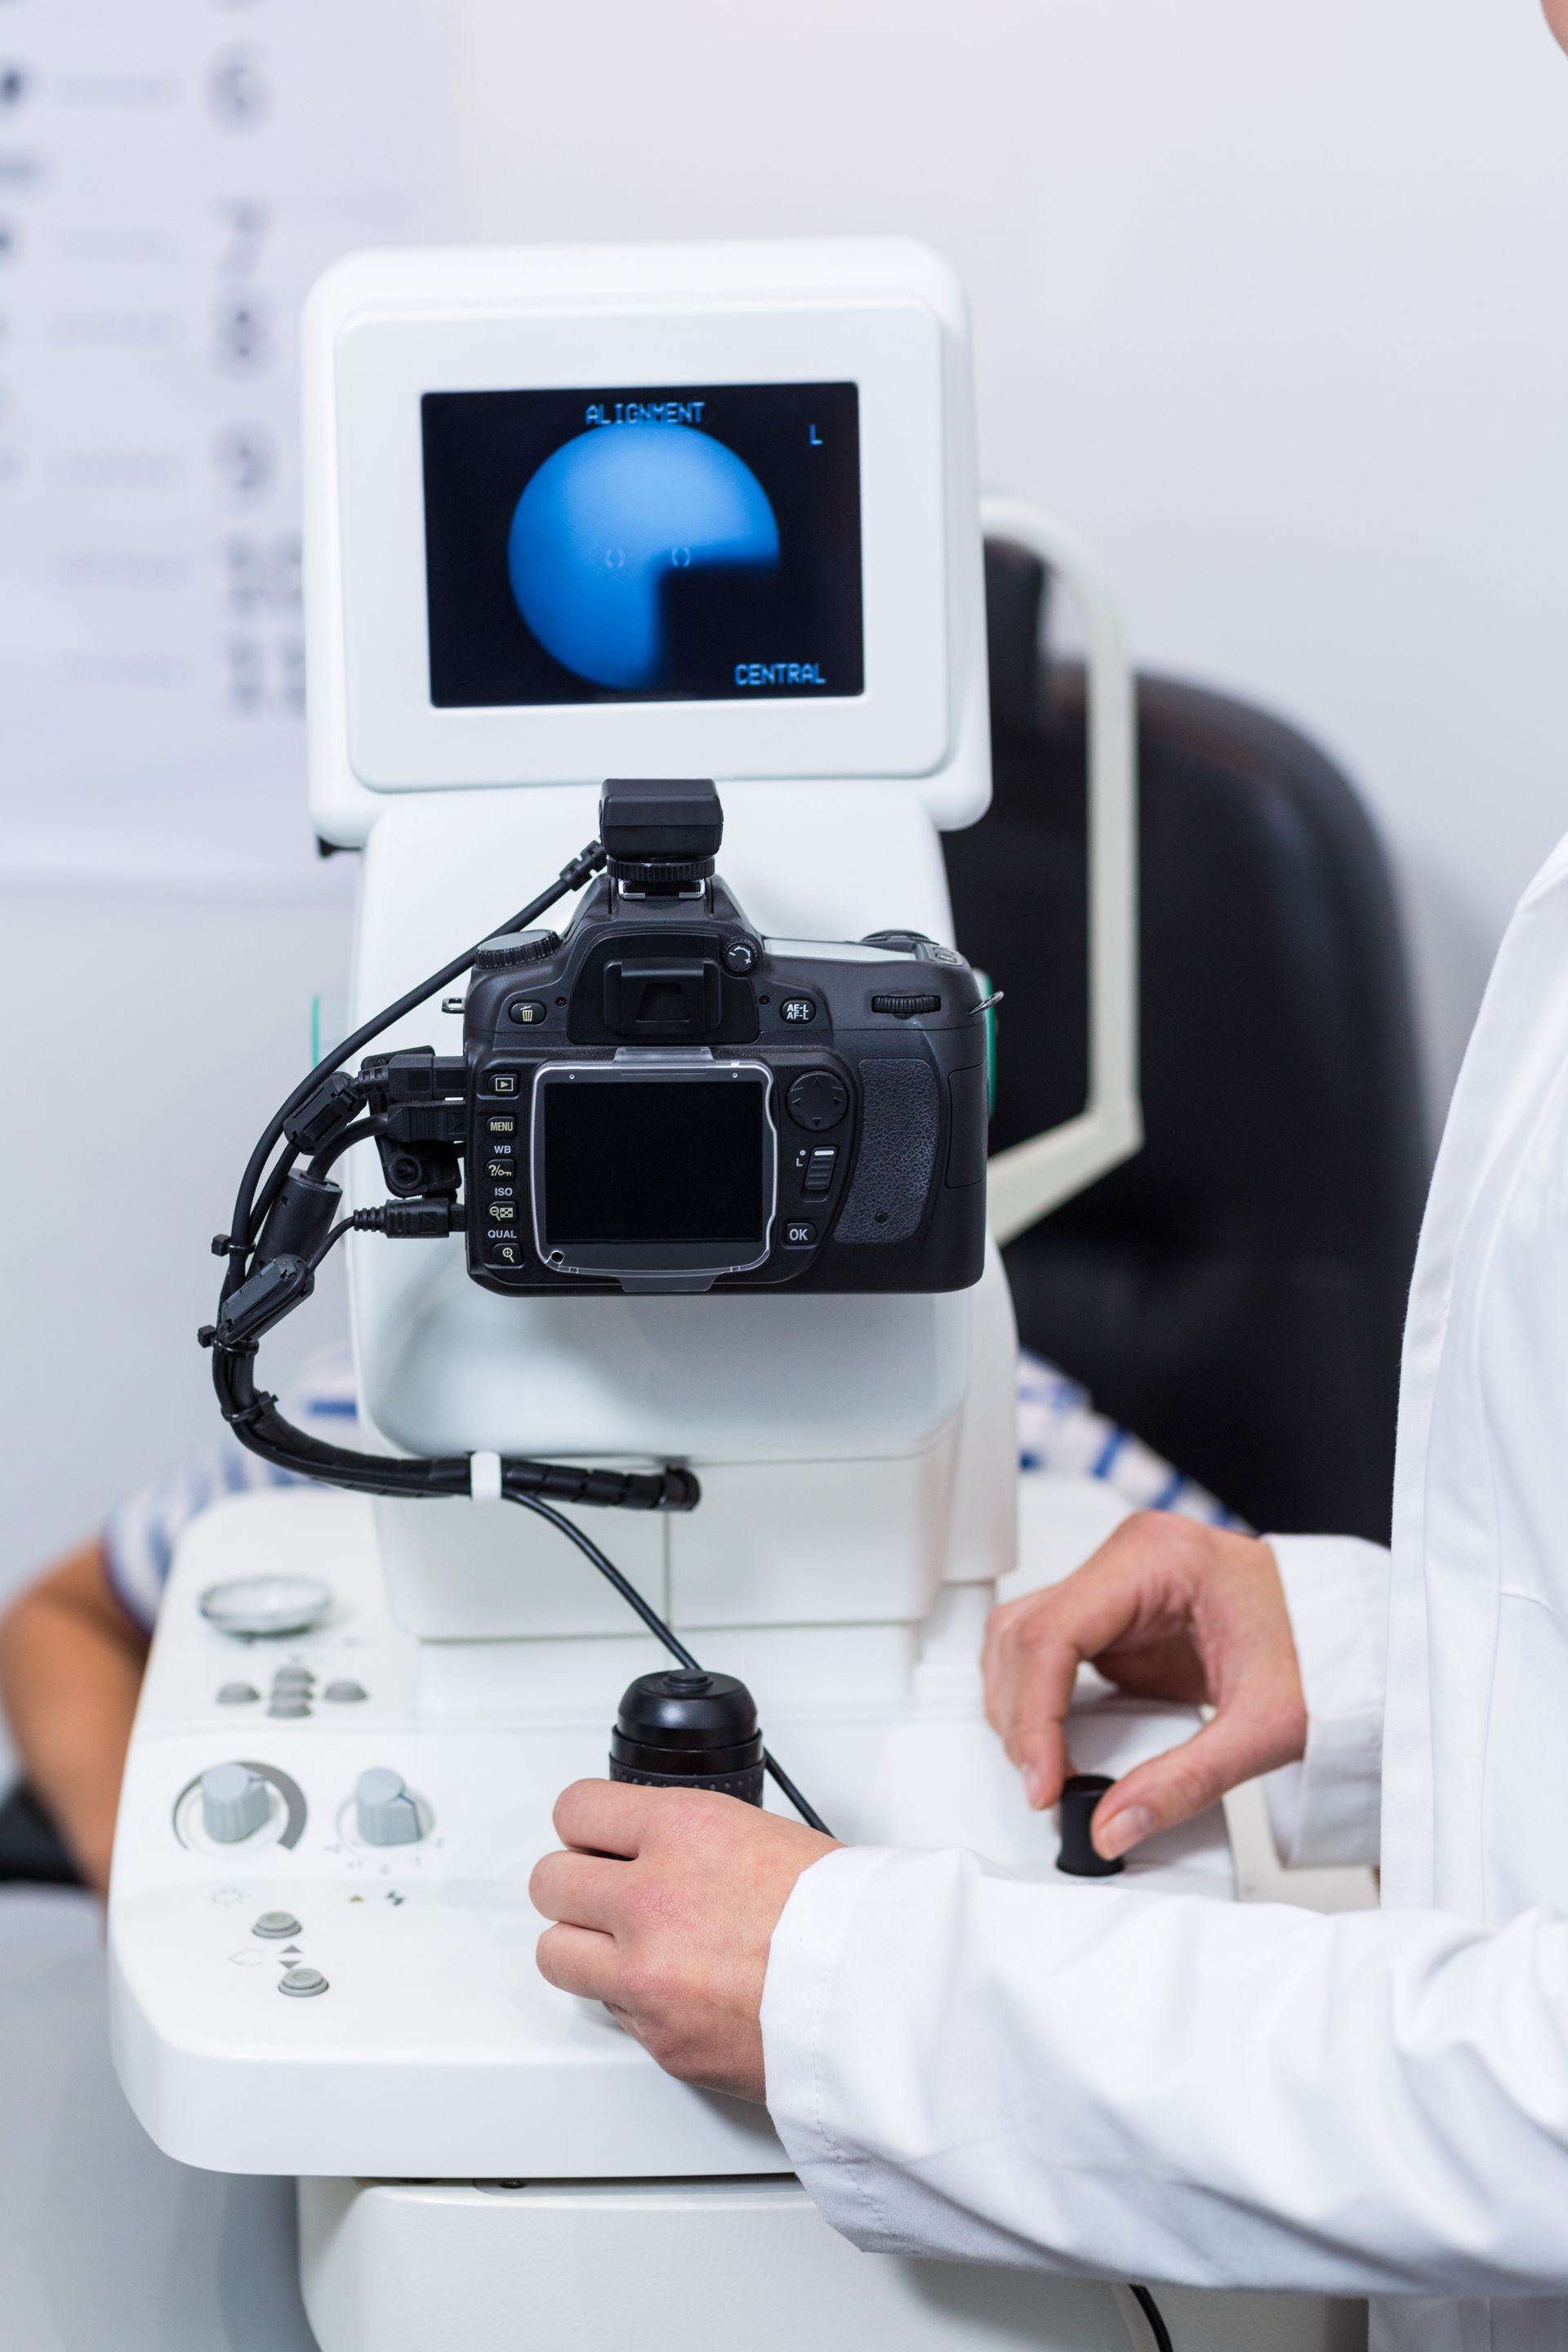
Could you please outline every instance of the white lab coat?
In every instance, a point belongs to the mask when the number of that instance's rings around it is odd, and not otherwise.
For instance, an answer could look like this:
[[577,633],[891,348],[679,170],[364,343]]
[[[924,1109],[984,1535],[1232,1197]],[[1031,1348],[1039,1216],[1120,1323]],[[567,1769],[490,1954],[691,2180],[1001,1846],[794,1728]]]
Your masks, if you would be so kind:
[[1405,1347],[1393,1554],[1347,1539],[1279,1542],[1311,1722],[1305,1763],[1272,1779],[1270,1804],[1292,1861],[1375,1860],[1380,1793],[1383,1910],[1336,1916],[1016,1881],[956,1852],[841,1851],[802,1876],[774,1934],[762,2012],[770,2108],[792,2161],[827,2218],[862,2247],[1208,2285],[1249,2284],[1374,2295],[1373,2343],[1441,2352],[1564,2352],[1568,2291],[1568,840],[1527,891],[1500,950],[1447,1122],[1422,1236]]

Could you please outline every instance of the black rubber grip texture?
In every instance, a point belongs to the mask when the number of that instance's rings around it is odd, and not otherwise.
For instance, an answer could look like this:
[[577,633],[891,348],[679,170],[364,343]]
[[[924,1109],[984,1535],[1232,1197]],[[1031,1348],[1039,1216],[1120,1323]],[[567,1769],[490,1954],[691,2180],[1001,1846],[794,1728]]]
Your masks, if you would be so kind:
[[612,1755],[608,1763],[608,1777],[614,1781],[634,1785],[691,1790],[700,1789],[728,1795],[752,1805],[762,1806],[764,1768],[759,1765],[732,1773],[711,1776],[666,1774],[633,1768],[620,1763]]
[[907,1243],[917,1233],[925,1213],[935,1177],[941,1118],[937,1075],[927,1062],[913,1058],[871,1058],[858,1062],[864,1105],[861,1138],[851,1186],[832,1238],[837,1243],[862,1244]]

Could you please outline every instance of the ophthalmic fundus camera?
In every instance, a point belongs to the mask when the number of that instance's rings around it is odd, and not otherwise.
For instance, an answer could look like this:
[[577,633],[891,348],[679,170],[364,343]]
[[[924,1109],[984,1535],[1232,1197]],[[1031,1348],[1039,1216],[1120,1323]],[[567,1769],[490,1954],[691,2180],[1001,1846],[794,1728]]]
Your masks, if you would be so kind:
[[[114,1864],[110,1938],[116,2059],[132,2107],[163,2148],[197,2167],[300,2175],[303,2292],[325,2351],[709,2344],[1122,2347],[1128,2339],[1111,2289],[856,2255],[815,2214],[763,2112],[667,2078],[606,2013],[542,1982],[526,1888],[562,1786],[584,1773],[703,1781],[886,1843],[964,1843],[1026,1874],[1055,1868],[1057,1829],[1028,1809],[982,1717],[977,1658],[986,1609],[1018,1550],[1014,1327],[995,1244],[1133,1149],[1130,689],[1109,603],[1071,538],[1020,507],[993,519],[1066,572],[1088,622],[1091,693],[1091,1092],[1079,1118],[991,1166],[984,1156],[991,987],[956,950],[937,836],[982,814],[990,791],[981,540],[964,303],[945,267],[913,245],[853,242],[365,254],[327,274],[304,321],[306,573],[311,813],[323,842],[363,853],[350,1031],[262,1129],[226,1231],[208,1346],[221,1406],[238,1440],[307,1482],[236,1496],[195,1521],[175,1559],[128,1764]],[[335,1245],[347,1254],[359,1418],[340,1444],[297,1425],[266,1386],[267,1341]],[[1142,1867],[1144,1880],[1231,1891],[1224,1841],[1200,1830]],[[1170,1724],[1124,1705],[1085,1738],[1109,1766],[1164,1744]]]

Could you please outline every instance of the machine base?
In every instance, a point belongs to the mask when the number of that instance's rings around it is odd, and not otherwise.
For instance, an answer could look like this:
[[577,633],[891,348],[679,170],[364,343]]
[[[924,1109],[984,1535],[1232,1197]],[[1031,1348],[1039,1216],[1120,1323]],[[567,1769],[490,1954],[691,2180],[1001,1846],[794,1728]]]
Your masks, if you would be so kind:
[[[647,2183],[422,2183],[303,2179],[299,2183],[301,2279],[307,2315],[326,2352],[597,2352],[632,2343],[644,2352],[1149,2352],[1150,2327],[1125,2287],[1043,2274],[860,2253],[825,2223],[796,2180],[787,2178]],[[1365,2305],[1316,2298],[1162,2289],[1160,2305],[1182,2352],[1357,2352],[1365,2343]]]

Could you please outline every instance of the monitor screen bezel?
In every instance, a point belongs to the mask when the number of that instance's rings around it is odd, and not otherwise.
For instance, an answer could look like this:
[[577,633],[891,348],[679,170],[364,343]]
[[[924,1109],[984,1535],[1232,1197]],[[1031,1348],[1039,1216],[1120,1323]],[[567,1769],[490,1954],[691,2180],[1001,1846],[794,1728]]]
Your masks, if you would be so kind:
[[[934,312],[913,296],[871,301],[659,309],[638,313],[350,317],[336,335],[336,464],[344,662],[344,721],[350,767],[361,784],[380,792],[599,779],[611,772],[715,773],[731,778],[918,776],[936,770],[951,753],[942,330]],[[426,392],[574,388],[585,383],[805,383],[853,381],[858,393],[864,685],[859,695],[789,701],[733,699],[438,708],[430,699],[420,403]]]

